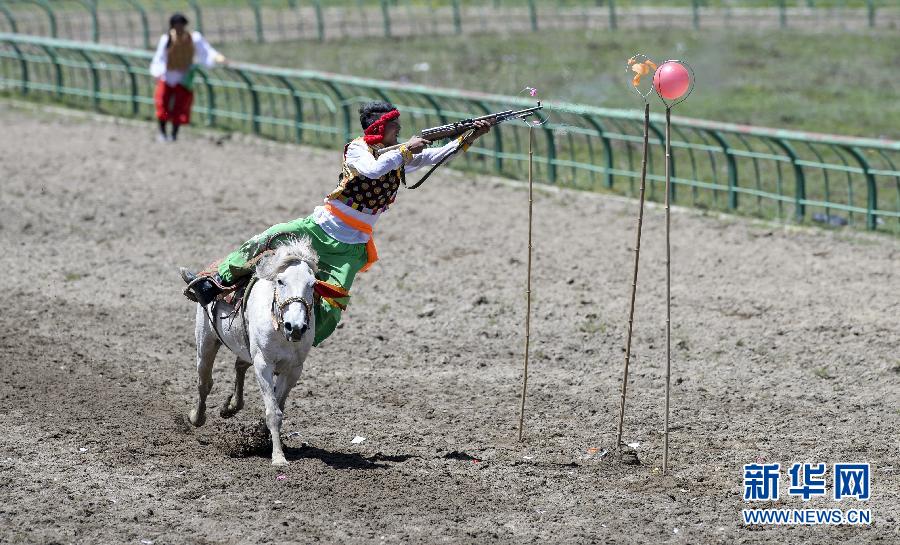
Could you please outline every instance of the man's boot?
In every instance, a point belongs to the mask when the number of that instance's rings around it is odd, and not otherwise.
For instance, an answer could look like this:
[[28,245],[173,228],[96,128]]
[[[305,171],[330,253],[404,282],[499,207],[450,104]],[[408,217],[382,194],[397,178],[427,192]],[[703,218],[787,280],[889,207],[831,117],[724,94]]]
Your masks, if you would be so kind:
[[183,293],[187,298],[200,304],[205,307],[216,299],[217,296],[224,291],[220,286],[222,282],[217,273],[212,277],[200,276],[187,269],[182,267],[180,270],[181,278],[188,284]]

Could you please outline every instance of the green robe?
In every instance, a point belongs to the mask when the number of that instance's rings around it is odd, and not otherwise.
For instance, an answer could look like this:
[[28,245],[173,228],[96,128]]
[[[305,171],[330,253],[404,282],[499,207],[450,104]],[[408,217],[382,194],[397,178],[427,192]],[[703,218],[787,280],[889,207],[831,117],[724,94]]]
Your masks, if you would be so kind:
[[[275,225],[247,241],[227,256],[218,266],[218,274],[226,284],[232,284],[241,278],[253,274],[254,264],[250,262],[263,251],[267,242],[274,235],[289,234],[309,237],[319,257],[317,279],[339,286],[349,292],[356,274],[367,262],[366,245],[344,243],[331,238],[310,216]],[[315,306],[315,333],[314,346],[318,345],[332,334],[340,320],[342,310],[321,298]],[[273,241],[274,246],[287,241],[287,237]]]

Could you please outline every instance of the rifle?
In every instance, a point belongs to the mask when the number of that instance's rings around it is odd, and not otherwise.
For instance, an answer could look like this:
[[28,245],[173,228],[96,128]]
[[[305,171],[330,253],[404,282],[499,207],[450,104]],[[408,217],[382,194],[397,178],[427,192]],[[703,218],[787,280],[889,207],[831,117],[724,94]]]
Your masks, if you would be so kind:
[[[508,110],[479,117],[466,119],[443,125],[423,130],[419,135],[422,138],[432,142],[456,137],[474,128],[477,121],[490,121],[492,126],[507,121],[517,119],[523,119],[532,115],[543,108],[539,100],[537,106],[520,110]],[[399,149],[404,143],[391,146],[375,150],[374,154],[376,158],[380,155],[392,150]]]

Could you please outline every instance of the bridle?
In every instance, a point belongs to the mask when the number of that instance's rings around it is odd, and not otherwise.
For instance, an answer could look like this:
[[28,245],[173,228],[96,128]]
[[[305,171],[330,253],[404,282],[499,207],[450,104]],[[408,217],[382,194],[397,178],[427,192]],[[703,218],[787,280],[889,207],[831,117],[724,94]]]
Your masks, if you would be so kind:
[[277,284],[273,283],[273,293],[272,312],[271,316],[273,325],[275,331],[280,331],[284,324],[283,314],[286,307],[293,303],[298,302],[302,304],[307,314],[307,320],[312,316],[312,304],[301,296],[294,296],[280,301]]

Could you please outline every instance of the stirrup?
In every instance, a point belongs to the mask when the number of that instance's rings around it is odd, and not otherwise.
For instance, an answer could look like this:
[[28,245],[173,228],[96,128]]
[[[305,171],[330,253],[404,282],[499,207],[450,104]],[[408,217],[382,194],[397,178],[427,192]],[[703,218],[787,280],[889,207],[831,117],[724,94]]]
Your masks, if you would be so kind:
[[198,274],[197,274],[184,267],[180,267],[179,272],[182,279],[187,285],[183,290],[183,295],[189,300],[195,303],[199,303],[197,296],[194,292],[194,285],[202,281],[208,277]]
[[189,300],[195,303],[199,303],[199,301],[192,289],[195,284],[203,280],[203,277],[197,277],[188,284],[183,290],[183,295]]

